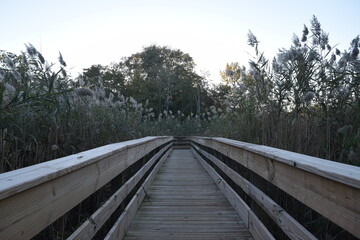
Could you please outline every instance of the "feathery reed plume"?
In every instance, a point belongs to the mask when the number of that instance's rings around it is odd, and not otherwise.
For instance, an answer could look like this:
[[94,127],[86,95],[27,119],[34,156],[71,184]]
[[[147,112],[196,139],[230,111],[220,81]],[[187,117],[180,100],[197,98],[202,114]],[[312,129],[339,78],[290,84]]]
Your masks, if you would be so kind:
[[5,64],[9,67],[13,69],[15,65],[14,64],[14,63],[10,57],[6,54],[4,56]]
[[93,96],[93,92],[88,88],[78,88],[74,91],[76,92],[78,96],[84,97],[87,96],[91,96],[89,97]]
[[58,60],[59,58],[59,62],[62,66],[66,67],[66,62],[65,62],[61,53],[60,51],[59,53],[59,57]]
[[25,43],[26,49],[27,51],[30,56],[33,57],[37,55],[37,51],[35,47],[30,43],[26,44]]
[[259,44],[259,42],[254,34],[249,30],[248,35],[248,44],[253,47]]
[[309,31],[306,25],[304,24],[303,34],[302,37],[301,41],[304,42],[308,41],[307,40],[307,36],[309,32]]
[[45,60],[43,56],[39,51],[37,54],[37,55],[41,63],[44,64],[45,62]]

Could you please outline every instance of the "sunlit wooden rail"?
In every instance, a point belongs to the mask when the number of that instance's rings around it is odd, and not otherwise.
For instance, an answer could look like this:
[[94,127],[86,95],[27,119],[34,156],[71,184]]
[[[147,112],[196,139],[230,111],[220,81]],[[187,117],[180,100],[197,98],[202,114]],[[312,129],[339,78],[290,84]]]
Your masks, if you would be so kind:
[[311,233],[257,186],[237,170],[237,165],[285,192],[354,236],[360,238],[360,168],[269,147],[256,145],[222,138],[189,137],[185,138],[163,137],[148,137],[140,139],[109,145],[44,163],[6,173],[0,174],[0,239],[30,239],[85,199],[136,164],[141,164],[140,168],[105,202],[67,239],[92,239],[130,193],[131,199],[106,235],[106,239],[274,239],[271,232],[254,212],[246,203],[232,186],[236,185],[264,211],[290,239],[317,239]]

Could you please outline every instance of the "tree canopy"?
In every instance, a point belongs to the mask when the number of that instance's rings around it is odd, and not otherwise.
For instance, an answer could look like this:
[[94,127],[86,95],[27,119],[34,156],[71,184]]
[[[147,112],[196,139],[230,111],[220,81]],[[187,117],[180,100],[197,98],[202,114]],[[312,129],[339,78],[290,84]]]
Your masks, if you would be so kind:
[[142,52],[136,53],[124,59],[121,65],[122,70],[125,76],[127,76],[126,83],[126,91],[129,96],[132,96],[142,102],[148,101],[150,106],[160,112],[166,110],[176,112],[179,110],[186,113],[195,112],[200,101],[198,98],[199,90],[203,84],[204,79],[195,72],[195,64],[193,60],[189,55],[179,50],[174,50],[167,47],[161,47],[153,45],[148,47],[144,48]]
[[[202,135],[221,136],[273,146],[348,163],[360,164],[360,83],[359,36],[355,37],[347,50],[340,51],[336,46],[330,44],[329,36],[322,28],[316,16],[311,19],[309,27],[305,26],[299,36],[294,35],[291,46],[280,50],[271,61],[260,50],[260,42],[251,31],[248,35],[248,44],[253,47],[255,53],[247,68],[235,62],[227,64],[220,73],[223,83],[209,87],[206,77],[197,74],[195,62],[190,55],[180,50],[164,46],[150,45],[140,51],[108,65],[94,65],[84,69],[82,76],[74,78],[68,73],[66,63],[60,53],[58,64],[49,63],[31,44],[26,45],[26,52],[18,55],[0,50],[0,133],[6,134],[6,138],[23,143],[23,153],[30,151],[26,143],[34,141],[35,146],[45,141],[50,156],[53,152],[49,149],[54,144],[62,145],[63,151],[68,153],[90,139],[97,139],[96,144],[103,135],[103,143],[107,143],[113,136],[113,131],[129,138],[155,134],[178,135]],[[38,129],[39,124],[48,129],[53,128],[53,134],[57,136],[55,143],[49,142],[48,131],[33,132],[29,130],[30,121],[34,121],[31,129]],[[89,135],[94,134],[94,138],[84,137],[79,141],[78,134],[74,134],[72,129],[77,129],[84,135],[89,128]],[[12,154],[12,147],[5,150]],[[90,141],[87,146],[95,146]]]
[[145,48],[140,52],[131,55],[131,56],[123,58],[121,62],[109,66],[94,65],[87,69],[84,69],[84,75],[90,85],[96,85],[100,77],[105,89],[107,93],[114,92],[119,92],[126,97],[132,97],[142,103],[146,103],[158,113],[165,111],[163,110],[175,112],[180,111],[186,114],[195,113],[199,114],[202,101],[208,99],[206,92],[203,89],[205,85],[205,79],[195,72],[195,64],[191,56],[180,50],[152,45]]

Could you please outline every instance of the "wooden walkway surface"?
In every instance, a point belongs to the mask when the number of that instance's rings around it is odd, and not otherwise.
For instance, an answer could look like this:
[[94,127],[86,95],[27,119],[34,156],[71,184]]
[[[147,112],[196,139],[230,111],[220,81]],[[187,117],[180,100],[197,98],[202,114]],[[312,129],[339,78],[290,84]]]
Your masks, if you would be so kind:
[[124,239],[130,240],[135,239],[234,239],[253,239],[247,228],[238,215],[210,177],[197,160],[191,151],[187,149],[174,149],[159,171],[150,189],[147,193],[149,197],[145,199],[132,222]]

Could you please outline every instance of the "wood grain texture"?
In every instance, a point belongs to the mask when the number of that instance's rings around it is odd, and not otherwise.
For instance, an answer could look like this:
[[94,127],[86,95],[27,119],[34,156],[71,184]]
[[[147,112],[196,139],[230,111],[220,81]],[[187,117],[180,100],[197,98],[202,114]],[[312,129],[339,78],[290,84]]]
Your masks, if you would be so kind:
[[231,146],[239,147],[263,156],[289,165],[315,174],[344,184],[350,186],[360,189],[360,167],[358,167],[341,163],[319,158],[297,153],[262,145],[251,144],[223,138],[213,138],[213,140],[219,143],[224,143]]
[[239,152],[232,152],[233,148],[245,150],[245,152],[253,153],[259,155],[287,164],[296,168],[304,170],[340,183],[360,189],[360,167],[350,165],[319,158],[284,150],[262,145],[253,144],[230,139],[215,137],[211,138],[207,137],[189,137],[189,140],[191,140],[216,150],[220,150],[227,152],[227,156],[232,154],[236,156]]
[[271,233],[267,229],[263,224],[257,217],[253,212],[241,198],[226,182],[211,166],[207,164],[203,158],[192,148],[194,154],[201,164],[211,177],[216,183],[219,188],[222,192],[242,219],[244,219],[244,222],[247,228],[255,239],[268,240],[275,240]]
[[155,177],[163,163],[167,158],[170,152],[167,152],[160,160],[156,165],[134,196],[130,201],[119,218],[104,239],[107,240],[114,240],[123,239],[124,236],[128,228],[138,209],[146,196],[149,189]]
[[[91,239],[100,229],[103,225],[133,189],[143,177],[144,175],[159,158],[161,156],[165,160],[170,152],[170,148],[173,143],[170,143],[151,158],[147,163],[118,190],[90,217],[91,221],[89,220],[85,221],[68,239],[69,240],[77,239],[78,240],[83,239],[81,240]],[[162,155],[165,153],[164,157]]]
[[110,145],[63,158],[6,173],[0,175],[0,239],[29,239],[35,235],[43,229],[111,180],[140,158],[159,146],[173,139],[170,137],[149,137],[147,138],[121,143]]
[[53,160],[27,167],[0,174],[0,200],[22,191],[41,184],[48,181],[77,170],[100,160],[116,154],[133,148],[137,146],[156,141],[163,140],[163,143],[170,141],[174,138],[170,137],[146,137],[144,138],[111,144],[79,153]]
[[[360,238],[360,196],[360,168],[343,164],[328,161],[277,149],[270,149],[267,147],[220,138],[203,138],[191,137],[193,141],[211,148],[234,160],[257,174],[295,198],[354,235]],[[266,154],[265,150],[271,151]]]
[[240,175],[233,170],[227,166],[217,158],[201,149],[193,144],[192,147],[203,154],[207,158],[212,162],[220,169],[233,181],[239,186],[241,187],[244,192],[257,202],[258,205],[262,207],[265,211],[284,232],[290,239],[295,239],[302,240],[309,239],[316,240],[317,238],[307,230],[274,201],[260,190]]
[[253,239],[242,220],[219,190],[216,185],[194,157],[190,150],[182,149],[174,149],[170,156],[164,163],[156,177],[151,188],[147,192],[150,198],[144,201],[131,224],[124,239]]

